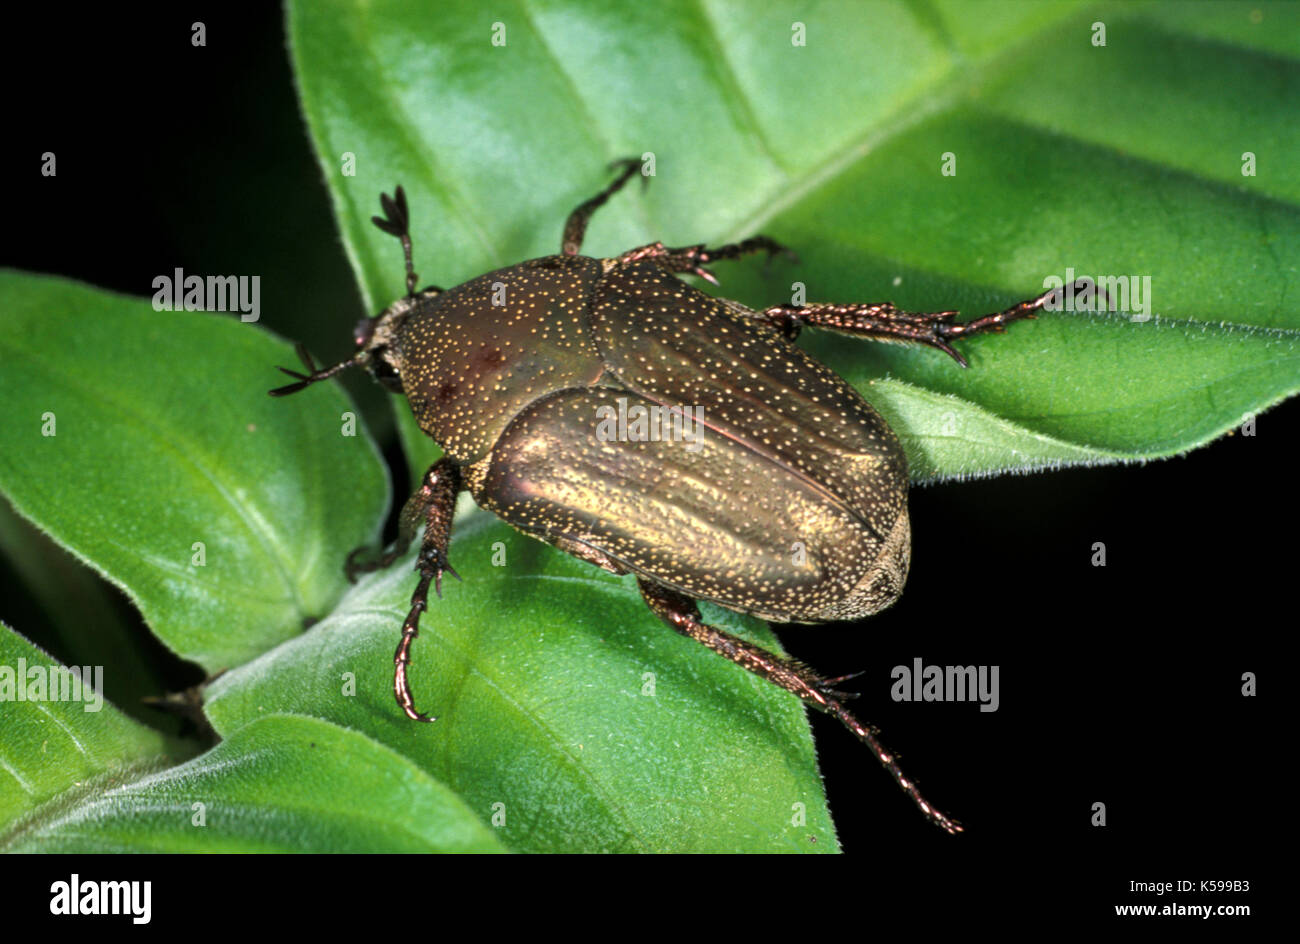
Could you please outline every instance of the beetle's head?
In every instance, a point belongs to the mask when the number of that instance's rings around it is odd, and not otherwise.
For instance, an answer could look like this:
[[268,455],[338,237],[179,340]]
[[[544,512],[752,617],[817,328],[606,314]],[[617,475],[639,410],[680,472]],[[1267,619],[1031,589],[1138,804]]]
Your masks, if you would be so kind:
[[391,304],[381,313],[373,318],[363,318],[354,329],[354,337],[358,351],[355,359],[371,373],[374,378],[387,388],[398,393],[402,393],[401,376],[402,363],[396,340],[399,336],[410,312],[427,300],[441,294],[440,288],[429,286],[414,295],[401,298]]
[[270,391],[271,396],[282,396],[294,393],[350,367],[363,366],[385,387],[395,392],[402,393],[400,344],[396,343],[409,313],[421,304],[441,293],[441,289],[431,285],[416,293],[417,278],[412,265],[409,214],[403,189],[399,184],[392,198],[382,193],[380,201],[384,217],[372,217],[372,221],[380,230],[401,240],[405,259],[407,294],[391,304],[376,317],[362,319],[353,330],[357,351],[352,357],[329,368],[318,368],[302,343],[297,344],[297,354],[308,370],[307,375],[281,367],[283,372],[295,378],[296,382]]
[[300,391],[311,384],[328,378],[350,367],[364,367],[385,387],[395,392],[402,393],[401,376],[401,357],[395,342],[409,313],[421,303],[440,294],[440,289],[431,286],[413,295],[398,299],[377,316],[364,318],[357,323],[353,333],[357,351],[352,357],[328,368],[319,368],[301,342],[295,347],[300,359],[310,373],[304,374],[280,366],[280,370],[296,379],[294,383],[268,391],[273,396],[284,396]]

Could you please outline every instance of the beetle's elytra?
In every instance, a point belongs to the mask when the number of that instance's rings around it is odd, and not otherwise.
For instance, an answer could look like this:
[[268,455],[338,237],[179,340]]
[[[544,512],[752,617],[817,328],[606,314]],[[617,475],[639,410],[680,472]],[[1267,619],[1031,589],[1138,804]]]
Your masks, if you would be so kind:
[[[704,265],[758,251],[786,252],[780,244],[761,236],[720,248],[644,246],[605,260],[578,255],[590,216],[638,171],[637,160],[625,160],[614,183],[572,212],[563,232],[562,252],[489,273],[448,290],[416,287],[404,191],[382,196],[377,226],[402,240],[408,294],[356,328],[357,354],[332,368],[318,369],[301,343],[297,352],[309,371],[270,393],[285,396],[352,366],[364,366],[389,389],[406,395],[421,428],[445,450],[403,508],[396,545],[364,563],[352,552],[347,574],[391,565],[424,527],[416,587],[395,656],[394,696],[410,719],[431,721],[416,710],[406,671],[431,582],[440,596],[442,574],[457,576],[446,558],[455,500],[462,489],[517,529],[616,574],[634,573],[649,607],[668,625],[837,718],[870,749],[927,817],[951,833],[962,827],[928,803],[867,726],[846,710],[836,682],[702,622],[695,600],[706,600],[772,621],[813,623],[854,619],[876,613],[898,599],[910,560],[907,460],[892,429],[850,385],[792,343],[804,324],[880,340],[925,343],[966,364],[948,342],[1033,316],[1052,293],[961,324],[955,312],[911,313],[883,304],[777,305],[760,311],[705,294],[677,278],[683,272],[715,281]],[[700,419],[700,435],[689,447],[670,439],[621,441],[600,433],[601,419],[614,404],[674,409]]]

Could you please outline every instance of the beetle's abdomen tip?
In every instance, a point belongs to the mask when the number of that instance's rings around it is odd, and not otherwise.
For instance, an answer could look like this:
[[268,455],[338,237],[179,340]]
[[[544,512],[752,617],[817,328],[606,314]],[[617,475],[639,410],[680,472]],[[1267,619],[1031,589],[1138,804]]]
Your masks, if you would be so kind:
[[869,570],[847,596],[831,605],[818,615],[819,619],[827,621],[850,621],[870,616],[891,606],[901,595],[908,573],[910,562],[910,520],[904,508],[899,514],[892,529],[879,549],[876,565]]

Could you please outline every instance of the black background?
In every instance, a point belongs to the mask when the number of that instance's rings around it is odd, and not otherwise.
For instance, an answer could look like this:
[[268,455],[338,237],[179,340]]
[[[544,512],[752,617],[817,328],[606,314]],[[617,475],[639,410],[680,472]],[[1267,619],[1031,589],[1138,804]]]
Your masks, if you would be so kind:
[[[916,489],[912,498],[914,556],[907,591],[896,607],[860,625],[786,628],[780,635],[793,654],[832,675],[866,668],[855,710],[875,724],[934,802],[968,824],[966,835],[951,839],[924,822],[860,746],[831,721],[813,718],[833,816],[857,878],[891,897],[873,907],[910,906],[978,888],[994,914],[1035,903],[1085,915],[1144,898],[1127,893],[1129,880],[1264,879],[1257,866],[1266,836],[1275,835],[1291,792],[1274,778],[1275,721],[1279,639],[1294,628],[1294,449],[1300,406],[1294,401],[1259,416],[1256,436],[1229,436],[1194,454],[1141,466],[1076,469]],[[340,336],[312,344],[322,355],[347,349],[349,327],[363,312],[295,102],[280,13],[271,3],[237,11],[226,5],[58,22],[55,13],[17,25],[7,40],[10,106],[4,266],[64,275],[143,297],[160,271],[263,273],[262,323],[288,337]],[[998,664],[1001,668],[1001,710],[982,714],[974,704],[895,704],[888,698],[890,669],[917,657],[938,664]],[[67,660],[6,564],[0,617]],[[140,628],[163,682],[176,689],[198,681],[198,670],[171,657]],[[377,434],[388,432],[379,397],[354,379]],[[196,55],[188,40],[192,21],[206,22],[208,46]],[[1241,697],[1241,674],[1260,673],[1260,698]],[[58,153],[58,177],[39,176],[43,151]],[[1092,803],[1106,803],[1108,825],[1090,826]],[[1107,566],[1091,566],[1092,544],[1106,544]],[[400,452],[386,452],[403,482]]]

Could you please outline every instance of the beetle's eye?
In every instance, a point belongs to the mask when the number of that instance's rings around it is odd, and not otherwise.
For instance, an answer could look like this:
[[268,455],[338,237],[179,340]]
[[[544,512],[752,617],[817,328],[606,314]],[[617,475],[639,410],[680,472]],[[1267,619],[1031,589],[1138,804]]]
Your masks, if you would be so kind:
[[377,319],[368,318],[364,318],[357,323],[354,329],[354,337],[357,347],[363,348],[368,344],[372,337]]
[[403,392],[401,377],[399,372],[386,358],[387,346],[372,351],[368,366],[373,377],[383,386],[390,391],[399,393]]

